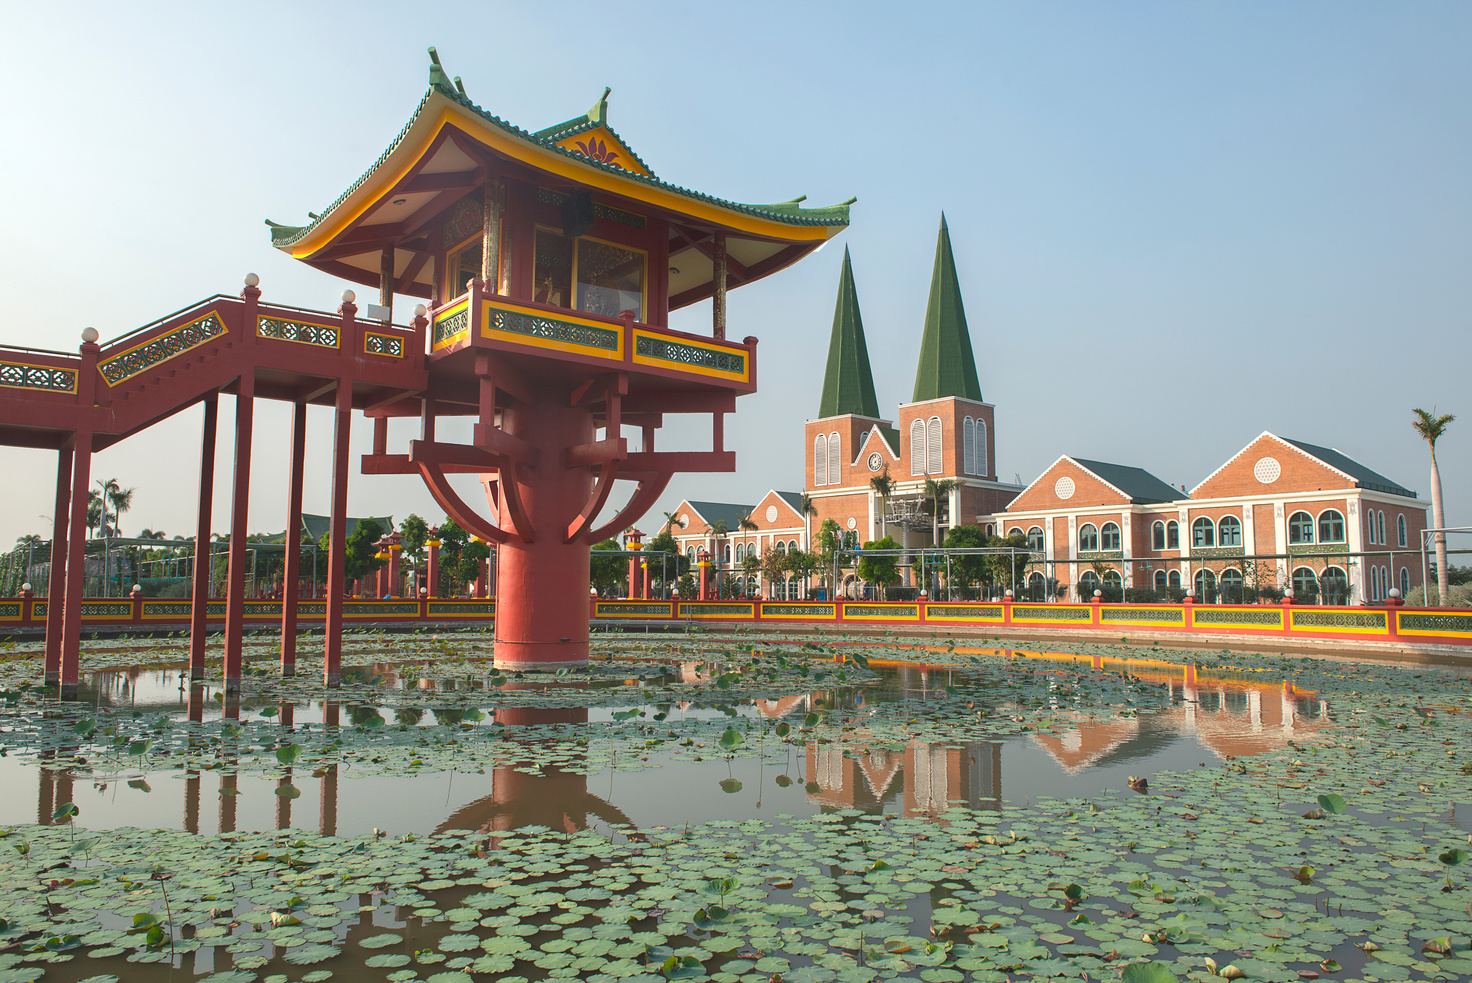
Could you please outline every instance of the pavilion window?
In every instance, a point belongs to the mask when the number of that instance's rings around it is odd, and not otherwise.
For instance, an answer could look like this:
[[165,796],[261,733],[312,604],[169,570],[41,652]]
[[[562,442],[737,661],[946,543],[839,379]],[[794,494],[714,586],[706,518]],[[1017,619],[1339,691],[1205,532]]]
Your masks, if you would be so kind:
[[482,270],[482,240],[479,237],[451,253],[447,261],[448,279],[448,289],[444,300],[448,301],[469,291],[469,281],[473,278],[479,276]]
[[1340,543],[1345,541],[1345,526],[1343,514],[1336,510],[1330,509],[1322,513],[1319,518],[1319,543]]
[[1219,545],[1225,547],[1238,547],[1242,545],[1242,525],[1239,519],[1233,516],[1227,516],[1222,518],[1218,524],[1218,535]]
[[618,318],[623,310],[633,311],[636,320],[643,320],[647,253],[589,237],[570,239],[549,228],[536,231],[533,279],[533,301],[551,306],[567,308],[607,318]]

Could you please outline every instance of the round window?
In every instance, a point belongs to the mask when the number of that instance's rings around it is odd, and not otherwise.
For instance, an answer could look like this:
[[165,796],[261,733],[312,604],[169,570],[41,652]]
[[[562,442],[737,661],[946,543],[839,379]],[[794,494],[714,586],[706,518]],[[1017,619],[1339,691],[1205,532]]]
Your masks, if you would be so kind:
[[847,521],[847,529],[851,530],[855,530],[857,527],[857,521],[855,517],[850,517]]
[[1058,479],[1055,485],[1055,494],[1061,500],[1066,500],[1072,497],[1075,492],[1075,486],[1074,481],[1069,477],[1065,476]]
[[1280,463],[1275,458],[1268,456],[1258,460],[1254,466],[1253,473],[1256,480],[1263,484],[1272,484],[1280,477],[1281,471]]
[[775,505],[770,505],[766,511],[765,516],[767,522],[772,523],[776,521],[778,515],[778,511]]

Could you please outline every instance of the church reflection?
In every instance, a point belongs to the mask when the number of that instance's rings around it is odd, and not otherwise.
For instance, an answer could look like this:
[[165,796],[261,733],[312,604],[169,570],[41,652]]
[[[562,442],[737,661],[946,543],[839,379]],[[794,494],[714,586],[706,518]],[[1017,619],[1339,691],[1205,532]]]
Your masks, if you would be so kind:
[[[1064,669],[1045,706],[1013,707],[1006,691],[974,698],[978,712],[1051,716],[1053,727],[1001,741],[895,741],[892,731],[867,733],[863,711],[879,703],[918,702],[943,698],[954,677],[951,669],[914,663],[895,665],[890,683],[879,689],[815,689],[753,703],[766,722],[797,724],[814,711],[847,709],[858,723],[840,741],[806,743],[799,751],[800,784],[812,809],[935,815],[956,804],[979,810],[1000,810],[1008,788],[1003,776],[1004,748],[1015,770],[1021,749],[1026,771],[1044,768],[1043,755],[1067,776],[1139,762],[1173,746],[1209,749],[1219,760],[1271,751],[1308,736],[1327,724],[1327,702],[1295,685],[1161,661],[1123,661],[1058,654],[999,652],[1032,672]],[[248,825],[316,829],[327,836],[339,833],[340,765],[289,769],[273,785],[228,771],[246,740],[261,731],[227,729],[209,755],[219,767],[192,767],[183,773],[182,827],[192,833],[235,832],[245,797],[269,795],[275,802],[254,801]],[[493,767],[483,781],[490,792],[452,808],[439,820],[421,816],[422,828],[505,831],[532,824],[570,833],[596,826],[633,826],[624,810],[642,804],[593,793],[586,774],[550,763],[535,768],[513,763]],[[1166,706],[1129,716],[1101,715],[1061,723],[1070,704],[1066,685],[1080,669],[1124,674],[1137,683],[1169,691]],[[497,707],[498,736],[527,745],[531,761],[539,744],[554,741],[540,727],[589,723],[587,706]],[[43,753],[38,763],[37,823],[50,825],[55,808],[81,794],[78,783],[108,787],[84,772],[57,766],[76,757],[78,747],[62,743]],[[292,743],[299,713],[308,713],[313,728],[384,723],[383,710],[333,701],[312,705],[282,701],[274,707],[275,740],[281,745]],[[240,700],[218,696],[211,687],[195,684],[183,689],[180,710],[197,723],[217,713],[228,721],[241,719]],[[99,702],[124,703],[137,688],[137,680],[120,674],[97,682]],[[672,668],[669,679],[707,679],[719,669],[692,664]],[[428,711],[407,710],[390,713],[396,723],[415,726]],[[458,724],[457,711],[433,711],[438,723]],[[1014,774],[1014,800],[1030,775]],[[729,818],[718,801],[710,818]],[[497,689],[513,693],[521,684],[510,681]],[[71,718],[59,718],[57,726],[70,729]]]

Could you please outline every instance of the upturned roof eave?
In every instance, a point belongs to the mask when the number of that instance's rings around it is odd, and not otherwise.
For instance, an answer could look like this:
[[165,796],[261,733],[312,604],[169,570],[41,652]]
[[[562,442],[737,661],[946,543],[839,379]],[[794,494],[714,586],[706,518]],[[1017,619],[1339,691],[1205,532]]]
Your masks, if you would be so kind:
[[480,141],[494,152],[517,159],[531,167],[573,180],[583,185],[722,226],[734,232],[795,243],[810,242],[815,247],[848,226],[851,201],[820,208],[802,208],[796,200],[765,205],[732,202],[594,160],[558,146],[485,111],[455,91],[431,85],[409,121],[371,167],[311,223],[304,226],[272,225],[272,246],[306,260],[352,225],[379,198],[392,192],[394,186],[430,148],[443,125],[469,123],[468,135],[492,138]]

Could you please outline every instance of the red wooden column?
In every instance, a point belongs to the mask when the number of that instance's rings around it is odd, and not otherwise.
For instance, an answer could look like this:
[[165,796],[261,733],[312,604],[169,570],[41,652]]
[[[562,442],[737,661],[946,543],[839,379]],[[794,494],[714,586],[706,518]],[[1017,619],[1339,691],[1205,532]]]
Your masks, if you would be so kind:
[[70,526],[68,534],[65,580],[63,627],[60,668],[60,691],[64,699],[75,697],[79,680],[81,614],[84,588],[87,493],[90,483],[90,462],[93,436],[89,431],[76,433],[71,480]]
[[[211,584],[212,546],[210,539],[218,410],[218,394],[213,392],[205,396],[196,535],[195,539],[190,628],[190,680],[196,682],[203,680],[205,672],[208,603]],[[202,557],[201,548],[209,551]]]
[[327,590],[324,659],[324,684],[329,687],[339,687],[343,621],[343,596],[345,588],[345,552],[347,493],[349,472],[349,446],[352,406],[352,388],[350,379],[341,379],[338,385],[336,400],[333,483],[329,541],[329,565]]
[[254,368],[249,368],[241,375],[235,401],[235,478],[230,499],[230,565],[226,574],[225,601],[225,693],[240,693],[240,662],[245,630],[245,569],[248,564],[245,554],[246,521],[250,510],[250,455],[251,437],[255,429],[256,380]]
[[47,595],[48,600],[45,635],[44,678],[45,685],[58,685],[60,677],[67,550],[73,459],[73,449],[69,445],[58,450],[58,466],[56,484],[56,497],[53,515],[53,536],[51,548],[51,562]]
[[426,541],[427,552],[426,585],[428,598],[438,598],[439,568],[439,552],[442,542],[439,538],[439,527],[432,527],[429,531],[429,537]]
[[299,543],[300,539],[306,426],[306,403],[297,401],[294,407],[291,464],[283,577],[281,637],[281,673],[283,677],[294,676],[296,663],[298,587],[300,555]]

